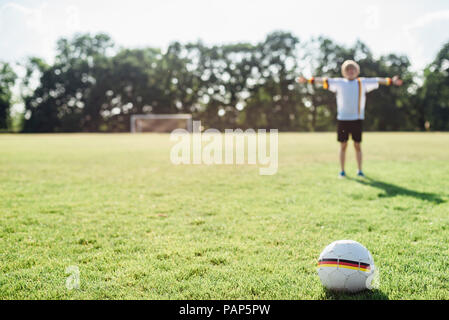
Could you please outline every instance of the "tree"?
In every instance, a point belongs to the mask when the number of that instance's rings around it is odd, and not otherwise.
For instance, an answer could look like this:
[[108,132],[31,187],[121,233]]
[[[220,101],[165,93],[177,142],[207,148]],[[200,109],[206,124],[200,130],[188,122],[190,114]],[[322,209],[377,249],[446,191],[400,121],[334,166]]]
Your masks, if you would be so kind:
[[[253,93],[248,103],[248,108],[246,109],[247,119],[257,127],[261,127],[277,128],[285,131],[298,129],[298,121],[302,105],[300,92],[296,90],[295,81],[297,74],[298,49],[299,39],[289,32],[275,32],[268,35],[265,40],[256,47],[254,60],[257,71]],[[255,113],[251,115],[248,113]]]
[[12,101],[12,89],[15,83],[17,76],[9,64],[7,63],[0,62],[0,129],[8,129],[10,125],[10,109],[12,104],[11,99]]
[[99,111],[100,101],[91,94],[93,88],[97,82],[101,82],[107,78],[108,62],[107,51],[113,47],[113,43],[109,36],[102,34],[92,36],[88,34],[77,34],[71,39],[60,39],[57,44],[57,53],[54,65],[49,66],[32,61],[28,64],[30,69],[28,75],[38,70],[40,74],[40,84],[35,90],[33,94],[25,99],[26,117],[24,128],[25,132],[97,131],[101,117]]
[[420,129],[425,130],[426,121],[433,130],[449,130],[449,43],[448,41],[438,53],[435,59],[424,71],[424,84],[418,91],[418,100],[415,107],[416,113],[416,118]]

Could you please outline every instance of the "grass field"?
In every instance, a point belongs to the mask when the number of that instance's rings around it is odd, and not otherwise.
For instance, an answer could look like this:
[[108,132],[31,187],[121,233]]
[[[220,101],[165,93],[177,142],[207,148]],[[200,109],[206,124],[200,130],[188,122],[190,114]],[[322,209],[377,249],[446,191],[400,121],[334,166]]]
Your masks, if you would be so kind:
[[[278,174],[271,176],[261,176],[256,166],[216,166],[172,165],[169,160],[170,143],[167,135],[147,134],[0,135],[0,299],[358,299],[449,299],[449,133],[367,133],[364,137],[365,167],[366,181],[355,180],[354,151],[350,150],[348,156],[348,180],[338,180],[337,145],[334,133],[298,134],[280,134]],[[317,258],[326,245],[337,239],[351,239],[359,241],[371,251],[380,274],[379,289],[354,295],[333,294],[324,290],[316,273]],[[68,266],[77,266],[80,271],[80,289],[68,290],[65,286]]]

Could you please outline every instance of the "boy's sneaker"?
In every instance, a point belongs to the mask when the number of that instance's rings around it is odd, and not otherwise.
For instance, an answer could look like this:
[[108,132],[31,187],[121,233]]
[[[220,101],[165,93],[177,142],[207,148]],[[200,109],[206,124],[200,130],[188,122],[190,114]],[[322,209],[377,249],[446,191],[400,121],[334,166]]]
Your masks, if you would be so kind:
[[339,174],[339,178],[346,178],[346,174],[345,171],[341,171]]
[[362,171],[358,171],[357,176],[357,177],[361,178],[365,178],[365,176],[363,172]]

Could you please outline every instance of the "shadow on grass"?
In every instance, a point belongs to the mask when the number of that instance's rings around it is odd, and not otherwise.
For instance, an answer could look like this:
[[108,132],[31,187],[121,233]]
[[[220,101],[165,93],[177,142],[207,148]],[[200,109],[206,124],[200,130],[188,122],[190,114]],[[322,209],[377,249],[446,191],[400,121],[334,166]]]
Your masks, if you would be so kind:
[[355,181],[361,184],[380,189],[385,192],[378,195],[379,198],[386,197],[394,197],[400,195],[407,196],[426,201],[431,202],[435,204],[440,204],[446,202],[446,201],[442,199],[440,195],[434,193],[430,193],[420,192],[412,190],[399,186],[389,183],[384,182],[367,177],[363,179],[357,179],[348,177],[349,180]]
[[332,300],[389,300],[388,296],[384,293],[381,291],[377,289],[370,290],[366,290],[359,293],[354,293],[354,294],[338,292],[333,291],[326,289],[325,290],[325,299]]

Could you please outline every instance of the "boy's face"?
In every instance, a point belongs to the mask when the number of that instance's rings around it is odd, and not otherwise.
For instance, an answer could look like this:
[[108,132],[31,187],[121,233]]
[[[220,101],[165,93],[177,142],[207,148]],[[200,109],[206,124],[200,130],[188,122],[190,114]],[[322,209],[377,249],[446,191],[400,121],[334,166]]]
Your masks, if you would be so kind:
[[352,80],[356,79],[358,75],[358,71],[354,66],[350,65],[348,67],[347,66],[343,75],[346,79],[351,80]]

